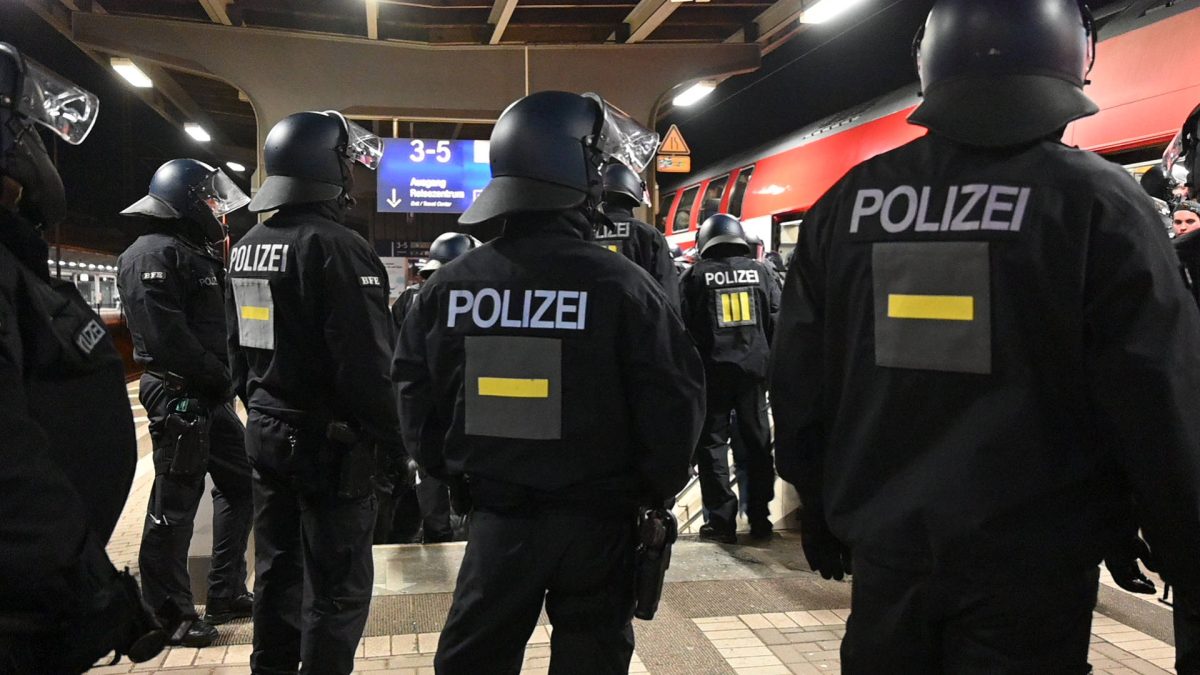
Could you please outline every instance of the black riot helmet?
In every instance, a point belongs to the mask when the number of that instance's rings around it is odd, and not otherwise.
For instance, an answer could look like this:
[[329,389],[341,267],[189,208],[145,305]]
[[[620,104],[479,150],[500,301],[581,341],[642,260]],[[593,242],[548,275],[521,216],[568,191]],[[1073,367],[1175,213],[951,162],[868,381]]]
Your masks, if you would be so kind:
[[623,206],[634,207],[646,203],[646,188],[645,183],[637,173],[620,162],[611,162],[605,166],[602,177],[604,198],[605,203]]
[[382,155],[382,142],[378,137],[334,111],[314,112],[294,113],[275,124],[267,136],[264,148],[264,160],[267,178],[250,203],[249,210],[256,212],[272,210],[285,205],[323,202],[338,199],[348,199],[352,180],[352,163],[356,162],[375,170]]
[[938,0],[915,42],[914,49],[925,100],[910,117],[910,121],[957,142],[980,147],[1008,147],[1056,135],[1070,122],[1099,112],[1095,103],[1082,92],[1094,60],[1096,35],[1090,12],[1081,0]]
[[[1185,184],[1192,189],[1195,197],[1196,178],[1200,175],[1200,152],[1196,151],[1200,143],[1200,105],[1197,105],[1185,120],[1176,136],[1168,146],[1163,156],[1162,169],[1164,175],[1177,179],[1183,177],[1186,173]],[[1186,164],[1181,162],[1180,159],[1187,159]]]
[[87,137],[97,118],[99,102],[95,96],[20,54],[14,47],[6,43],[0,43],[0,174],[16,182],[22,189],[18,206],[21,213],[39,227],[49,226],[61,221],[66,215],[65,193],[62,182],[35,127],[35,123],[51,130],[69,143],[79,145]]
[[696,247],[701,258],[711,257],[715,247],[722,245],[728,245],[742,248],[744,254],[750,254],[752,250],[748,238],[740,221],[731,215],[718,213],[712,216],[702,223],[697,233]]
[[529,95],[512,104],[501,116],[491,134],[489,153],[493,179],[458,222],[469,225],[524,212],[564,211],[585,205],[597,206],[602,198],[601,167],[609,159],[624,163],[637,172],[643,170],[657,149],[658,136],[595,94],[580,95],[561,91],[544,91]]
[[420,268],[418,273],[424,278],[428,278],[441,267],[465,253],[481,245],[478,239],[470,235],[453,232],[448,232],[437,237],[431,245],[428,259]]
[[152,177],[147,195],[122,211],[121,215],[141,215],[158,219],[177,219],[191,221],[201,226],[208,242],[215,242],[224,238],[225,232],[219,218],[249,203],[250,199],[222,170],[193,159],[176,159],[163,163]]

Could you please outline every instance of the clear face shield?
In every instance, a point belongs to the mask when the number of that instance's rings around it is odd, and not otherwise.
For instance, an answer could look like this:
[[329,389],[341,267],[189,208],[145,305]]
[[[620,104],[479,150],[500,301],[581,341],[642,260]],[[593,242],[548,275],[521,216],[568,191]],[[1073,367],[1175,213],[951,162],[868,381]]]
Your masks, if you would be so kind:
[[99,99],[94,95],[29,59],[25,59],[25,70],[23,90],[16,104],[17,112],[53,131],[67,142],[77,146],[83,142],[93,127],[98,115]]
[[347,119],[339,112],[332,110],[326,110],[325,114],[335,116],[341,120],[347,131],[348,140],[346,150],[347,158],[364,166],[371,170],[376,170],[383,154],[383,141],[376,135],[359,125]]
[[1162,168],[1164,176],[1172,177],[1179,160],[1183,155],[1185,151],[1184,144],[1184,132],[1181,130],[1168,145],[1164,153],[1162,161]]
[[207,179],[195,188],[197,198],[208,206],[215,217],[219,218],[248,204],[252,200],[220,169],[216,169],[209,175]]
[[593,147],[607,158],[624,164],[640,175],[652,161],[658,149],[660,138],[657,133],[643,126],[626,113],[603,100],[598,94],[587,93],[583,95],[597,102],[603,114],[603,120],[600,131],[593,143]]

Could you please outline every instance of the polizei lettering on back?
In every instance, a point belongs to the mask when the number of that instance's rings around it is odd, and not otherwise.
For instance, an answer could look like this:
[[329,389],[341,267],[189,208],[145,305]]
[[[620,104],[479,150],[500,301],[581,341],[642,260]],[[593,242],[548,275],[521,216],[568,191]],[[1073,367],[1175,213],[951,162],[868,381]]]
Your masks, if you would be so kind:
[[629,238],[631,230],[631,224],[627,221],[618,221],[610,224],[606,223],[602,225],[597,229],[596,236],[597,239],[624,239]]
[[586,330],[588,291],[536,290],[515,291],[485,288],[478,291],[450,290],[447,328],[454,328],[461,321],[469,321],[476,327],[484,329],[497,328],[543,329],[550,330]]
[[290,244],[254,244],[235,247],[232,251],[230,257],[230,272],[286,272],[287,257]]
[[887,234],[898,234],[908,232],[957,232],[974,231],[1019,232],[1025,220],[1033,188],[1000,185],[970,184],[943,188],[904,186],[896,187],[889,192],[879,189],[861,189],[856,196],[849,229],[850,234],[869,233],[877,227]]
[[757,285],[760,281],[760,276],[758,270],[729,270],[727,271],[718,271],[705,273],[705,283],[707,287],[716,287],[740,285]]

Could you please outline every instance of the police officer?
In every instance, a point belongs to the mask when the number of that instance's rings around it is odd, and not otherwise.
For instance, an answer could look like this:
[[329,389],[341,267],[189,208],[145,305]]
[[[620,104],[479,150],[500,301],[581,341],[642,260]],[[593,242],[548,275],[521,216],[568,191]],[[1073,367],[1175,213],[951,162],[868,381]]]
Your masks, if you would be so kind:
[[655,228],[633,216],[633,209],[646,203],[645,184],[638,174],[621,162],[608,163],[603,172],[603,212],[609,221],[601,221],[596,228],[596,242],[600,245],[622,254],[648,273],[659,283],[675,306],[679,305],[678,277],[669,245],[664,235]]
[[122,361],[103,323],[69,282],[51,278],[47,265],[48,247],[40,232],[66,217],[65,190],[35,125],[45,126],[73,145],[83,142],[95,121],[99,102],[93,95],[21,55],[13,46],[0,42],[0,432],[0,629],[0,673],[81,673],[112,649],[141,662],[160,652],[167,638],[143,609],[136,583],[127,573],[118,574],[104,551],[132,484],[137,453],[134,425],[125,387]]
[[[450,486],[444,481],[417,467],[417,483],[414,488],[419,507],[419,517],[423,543],[440,543],[454,540],[454,530],[452,526]],[[423,284],[440,268],[464,253],[481,244],[475,237],[462,233],[448,232],[440,235],[432,242],[427,260],[422,264],[418,272],[421,283],[410,285],[392,305],[392,315],[398,334],[405,318]],[[397,503],[396,509],[403,508],[403,503]]]
[[252,669],[255,673],[295,673],[301,661],[303,673],[349,673],[367,617],[373,582],[371,543],[377,505],[372,489],[373,445],[382,444],[398,467],[403,465],[394,393],[387,376],[391,332],[386,271],[366,240],[342,224],[349,204],[353,162],[375,168],[382,150],[379,139],[335,112],[300,112],[282,119],[269,132],[263,153],[268,177],[249,206],[255,212],[278,210],[277,214],[253,228],[232,250],[227,311],[236,388],[248,403],[247,448],[254,469],[256,569]]
[[1118,534],[1117,517],[1135,497],[1145,533],[1168,581],[1194,590],[1200,583],[1195,553],[1200,547],[1200,358],[1200,316],[1181,281],[1157,214],[1122,168],[1058,141],[1067,123],[1098,111],[1082,89],[1094,50],[1094,29],[1087,9],[1074,0],[940,0],[931,11],[917,49],[924,101],[910,119],[930,135],[867,161],[847,174],[808,214],[789,274],[773,353],[772,392],[780,473],[800,490],[803,545],[810,564],[826,578],[848,574],[846,545],[853,553],[852,617],[841,649],[843,672],[1085,672],[1099,561]]
[[[139,565],[146,601],[171,633],[171,643],[197,648],[209,645],[219,636],[212,624],[250,616],[253,597],[246,591],[246,549],[253,512],[250,469],[245,450],[244,427],[233,408],[234,393],[228,365],[224,296],[224,266],[218,246],[224,243],[225,229],[217,219],[249,203],[249,198],[220,170],[191,158],[167,161],[154,173],[147,196],[122,211],[122,215],[143,217],[152,227],[122,254],[118,262],[118,286],[134,346],[134,359],[146,369],[140,384],[140,399],[148,415],[154,450],[155,479],[150,495],[139,555]],[[205,487],[205,473],[212,475],[213,537],[205,620],[196,617],[187,565],[195,515]]]
[[591,244],[602,194],[600,166],[611,157],[643,169],[650,156],[617,155],[620,148],[657,146],[653,135],[596,96],[549,91],[531,94],[507,108],[491,135],[492,181],[460,220],[465,226],[503,218],[503,235],[442,267],[423,288],[405,322],[394,363],[406,444],[428,473],[445,476],[465,474],[474,506],[468,545],[434,666],[441,674],[519,673],[524,648],[544,603],[552,625],[550,672],[625,673],[633,652],[635,513],[640,504],[663,504],[686,484],[690,454],[700,422],[703,385],[700,361],[664,290],[630,261]]
[[773,530],[768,507],[774,496],[774,471],[765,390],[769,345],[781,296],[766,266],[748,257],[753,251],[740,221],[728,214],[717,214],[704,221],[697,233],[697,250],[701,259],[684,273],[680,283],[683,302],[683,318],[703,357],[707,384],[706,419],[695,453],[708,523],[700,528],[700,537],[727,543],[736,543],[738,499],[730,487],[728,456],[732,413],[746,472],[746,510],[754,539],[769,539]]

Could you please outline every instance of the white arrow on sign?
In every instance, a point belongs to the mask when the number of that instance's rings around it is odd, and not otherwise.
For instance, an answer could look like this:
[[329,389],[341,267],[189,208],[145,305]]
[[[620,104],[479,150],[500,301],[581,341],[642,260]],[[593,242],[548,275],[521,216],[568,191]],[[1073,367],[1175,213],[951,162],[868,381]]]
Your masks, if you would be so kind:
[[397,188],[392,187],[391,192],[391,197],[385,201],[393,208],[397,208],[402,202],[402,198],[401,200],[397,195]]

